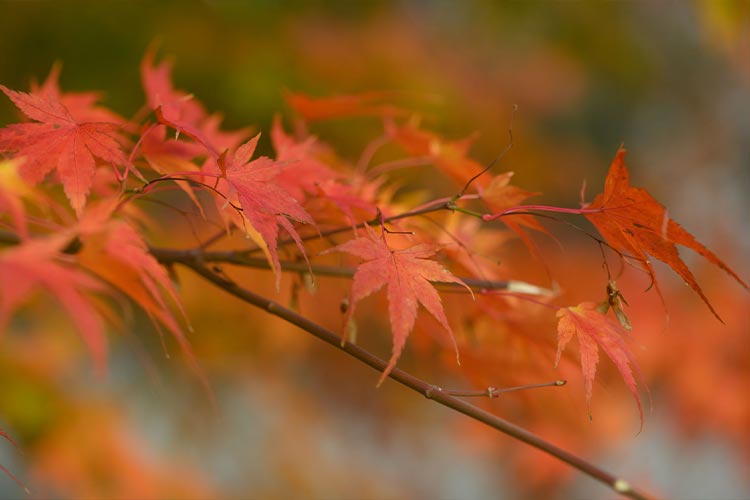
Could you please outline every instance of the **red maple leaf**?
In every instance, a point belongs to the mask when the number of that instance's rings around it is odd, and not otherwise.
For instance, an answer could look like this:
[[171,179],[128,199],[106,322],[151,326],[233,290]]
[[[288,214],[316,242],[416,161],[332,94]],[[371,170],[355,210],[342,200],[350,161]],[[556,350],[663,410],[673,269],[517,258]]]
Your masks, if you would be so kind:
[[282,170],[277,177],[277,182],[296,199],[302,201],[308,194],[317,194],[317,187],[320,183],[342,177],[316,157],[320,149],[315,137],[308,137],[301,141],[296,140],[285,132],[280,119],[277,115],[274,119],[270,135],[273,146],[276,153],[276,160],[280,162],[288,162],[287,167]]
[[440,249],[437,245],[419,244],[403,250],[391,250],[383,237],[379,237],[369,226],[365,226],[368,235],[351,240],[335,247],[329,251],[345,252],[362,258],[364,262],[359,265],[354,275],[350,295],[350,305],[347,315],[347,324],[353,313],[358,302],[387,285],[388,309],[393,338],[392,356],[378,383],[380,385],[396,364],[415,322],[420,302],[451,336],[458,357],[458,352],[453,333],[445,314],[439,295],[430,282],[448,282],[460,284],[468,288],[460,279],[454,276],[437,262],[427,259],[437,253]]
[[211,158],[211,168],[215,168],[220,151],[237,146],[241,140],[248,136],[248,129],[243,129],[231,132],[225,132],[218,129],[222,119],[218,113],[209,115],[201,103],[191,94],[174,88],[171,79],[172,64],[164,61],[154,66],[154,58],[155,52],[152,48],[147,51],[141,65],[141,75],[148,106],[153,109],[159,122],[172,128],[199,143],[205,148]]
[[190,94],[184,91],[174,89],[171,79],[172,63],[168,61],[163,61],[155,66],[155,50],[152,46],[145,54],[141,64],[141,72],[142,82],[148,105],[152,110],[162,106],[168,107],[177,120],[196,125],[206,119],[207,113],[201,104]]
[[40,123],[28,123],[12,124],[0,130],[0,151],[16,151],[15,157],[26,158],[19,171],[24,180],[34,183],[39,182],[52,170],[56,168],[67,196],[77,214],[81,214],[92,184],[97,158],[114,165],[125,166],[130,165],[118,142],[119,125],[114,123],[77,121],[66,107],[51,93],[37,95],[14,91],[0,84],[0,88],[25,115]]
[[[373,184],[380,186],[378,182],[363,182],[356,185],[346,184],[331,180],[318,184],[318,195],[315,199],[318,203],[329,201],[343,214],[348,224],[355,226],[359,221],[370,220],[376,217],[378,208],[375,203]],[[319,205],[315,213],[319,220],[327,211]]]
[[668,217],[667,210],[644,189],[634,187],[629,184],[629,174],[624,161],[627,151],[620,147],[612,163],[605,182],[604,192],[599,195],[581,211],[594,225],[610,246],[622,253],[636,258],[649,274],[657,291],[661,295],[649,255],[667,264],[678,274],[696,291],[716,317],[721,320],[698,284],[692,273],[680,257],[676,244],[690,248],[726,272],[747,289],[748,285],[712,252],[698,241],[677,223]]
[[91,301],[91,293],[103,291],[105,287],[86,272],[65,264],[62,260],[62,250],[69,241],[69,235],[61,233],[46,239],[27,240],[19,245],[0,252],[0,332],[15,309],[28,299],[35,289],[42,288],[47,290],[64,308],[77,327],[88,347],[94,361],[97,372],[102,373],[106,365],[106,342],[100,313]]
[[40,96],[49,95],[58,100],[65,106],[76,121],[81,122],[103,122],[121,124],[125,124],[126,120],[109,109],[95,105],[101,99],[101,94],[97,92],[62,92],[59,85],[59,79],[62,67],[61,63],[54,63],[47,78],[40,86],[32,82],[31,89],[31,94]]
[[586,401],[589,406],[592,397],[593,385],[599,359],[599,346],[614,363],[620,373],[626,385],[636,400],[642,426],[643,420],[643,413],[641,403],[637,391],[633,368],[637,369],[634,359],[624,340],[626,333],[620,325],[611,321],[597,309],[597,303],[585,302],[573,307],[560,308],[557,313],[558,321],[558,345],[555,366],[558,364],[562,353],[568,343],[574,336],[578,337],[581,367],[584,379]]
[[293,221],[309,224],[315,224],[310,215],[286,190],[273,181],[284,166],[266,157],[260,157],[250,162],[261,134],[257,134],[254,138],[237,148],[234,153],[224,152],[218,162],[221,171],[229,186],[228,197],[237,199],[242,209],[242,216],[246,224],[259,234],[267,252],[267,256],[276,274],[277,290],[280,285],[280,265],[277,250],[277,242],[280,226],[294,239],[302,255],[307,259],[305,250],[299,235],[292,224]]

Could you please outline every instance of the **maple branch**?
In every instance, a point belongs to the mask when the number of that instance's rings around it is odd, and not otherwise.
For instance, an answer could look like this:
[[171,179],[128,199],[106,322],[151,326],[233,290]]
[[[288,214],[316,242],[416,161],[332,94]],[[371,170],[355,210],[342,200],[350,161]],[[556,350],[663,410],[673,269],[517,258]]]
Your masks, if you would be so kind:
[[[324,238],[356,229],[362,228],[367,225],[375,227],[383,223],[392,222],[398,220],[427,214],[444,210],[455,212],[461,207],[457,207],[456,202],[466,200],[471,200],[478,199],[478,195],[470,194],[463,194],[465,195],[437,199],[409,211],[383,218],[377,216],[370,220],[359,223],[353,226],[343,226],[305,236],[299,240],[306,241]],[[277,242],[277,247],[294,244],[295,240],[291,238],[286,238]],[[482,217],[481,213],[476,216]]]
[[0,229],[0,244],[4,244],[13,245],[19,244],[21,241],[20,237],[16,233]]
[[[654,497],[635,489],[625,480],[612,475],[589,462],[548,442],[523,428],[445,392],[435,386],[396,367],[391,370],[388,377],[431,400],[452,409],[563,461],[592,478],[604,484],[617,493],[636,500],[648,500]],[[277,302],[255,293],[213,272],[200,261],[199,257],[177,261],[213,284],[239,299],[282,319],[300,328],[332,346],[345,352],[365,364],[382,373],[389,366],[387,362],[364,349],[347,341],[342,342],[341,335],[336,333],[285,307]]]
[[[223,263],[247,267],[263,269],[273,269],[267,259],[248,256],[249,251],[219,251],[207,252],[200,249],[180,250],[150,247],[149,252],[161,262],[166,264],[196,259],[204,263]],[[545,296],[554,295],[554,291],[521,281],[515,280],[489,280],[466,277],[458,277],[471,289],[480,291],[501,290],[513,291],[529,295],[540,295]],[[357,270],[351,267],[324,265],[293,261],[280,261],[281,271],[304,273],[311,272],[316,275],[345,278],[352,278]],[[461,289],[461,285],[449,282],[435,282],[439,286]]]
[[[27,494],[31,495],[31,492],[28,487],[5,467],[0,463],[0,471],[4,472],[7,476],[11,478],[18,486],[24,489]],[[16,449],[20,451],[20,450],[16,442],[4,431],[0,430],[0,436],[12,444]]]
[[29,495],[31,495],[31,492],[28,487],[5,467],[1,464],[0,465],[0,470],[13,480],[16,484],[20,487]]

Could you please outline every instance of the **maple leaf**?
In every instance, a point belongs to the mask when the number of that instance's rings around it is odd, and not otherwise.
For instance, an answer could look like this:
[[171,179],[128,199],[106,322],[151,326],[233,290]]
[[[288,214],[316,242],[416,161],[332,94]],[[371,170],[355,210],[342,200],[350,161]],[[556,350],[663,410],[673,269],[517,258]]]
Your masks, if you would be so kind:
[[599,359],[599,346],[612,361],[620,373],[626,385],[635,398],[639,412],[642,427],[643,421],[643,413],[641,403],[638,394],[633,369],[638,370],[632,355],[625,342],[623,337],[626,333],[619,324],[612,322],[601,312],[597,309],[598,305],[590,302],[585,302],[573,307],[560,308],[557,313],[558,321],[558,345],[555,363],[557,367],[563,351],[571,339],[576,336],[579,342],[580,360],[584,380],[586,401],[589,406],[592,398],[593,384]]
[[[485,169],[483,165],[468,157],[468,152],[477,135],[475,135],[456,141],[450,141],[433,132],[420,128],[419,119],[415,116],[403,124],[399,125],[393,120],[385,120],[385,134],[403,147],[409,155],[429,157],[437,168],[447,175],[463,189],[468,181]],[[474,181],[473,186],[480,190],[488,186],[490,182],[489,176],[480,176]]]
[[[499,212],[521,204],[524,200],[541,193],[528,191],[517,186],[509,184],[514,172],[509,171],[493,177],[487,176],[491,180],[482,193],[481,197],[483,202],[494,212]],[[534,255],[541,261],[542,257],[536,245],[524,228],[527,227],[552,236],[532,215],[515,215],[511,217],[503,218],[502,222],[517,234]]]
[[31,89],[31,94],[42,96],[48,95],[55,99],[59,100],[68,110],[75,120],[79,122],[104,122],[121,124],[125,124],[126,120],[110,110],[96,105],[101,96],[99,92],[62,92],[59,86],[59,79],[62,67],[61,63],[54,63],[46,80],[40,86],[32,82]]
[[[348,184],[344,184],[333,180],[329,180],[317,185],[319,195],[315,200],[319,202],[327,200],[333,204],[346,218],[346,222],[354,227],[358,221],[371,220],[378,214],[378,209],[375,203],[374,196],[376,189],[371,185],[364,183],[355,186]],[[321,216],[325,213],[323,208],[319,207],[319,211]],[[379,183],[370,183],[378,187]]]
[[667,210],[645,190],[629,185],[629,173],[625,164],[626,150],[621,147],[614,158],[605,182],[604,191],[595,197],[591,203],[584,206],[582,212],[594,225],[610,246],[621,252],[637,259],[650,276],[658,293],[661,296],[653,267],[649,259],[649,255],[667,264],[695,290],[717,318],[721,319],[701,289],[692,273],[680,257],[676,244],[690,248],[729,274],[744,287],[749,288],[746,283],[712,252],[698,241],[677,223],[668,217]]
[[454,336],[445,314],[439,295],[430,282],[444,282],[460,284],[470,290],[468,286],[435,261],[428,259],[441,249],[436,245],[419,244],[403,250],[390,250],[384,238],[378,237],[374,230],[366,225],[367,237],[359,237],[337,246],[325,252],[342,252],[352,254],[365,260],[358,266],[354,275],[350,295],[350,306],[347,313],[347,325],[358,302],[387,285],[388,309],[393,338],[392,356],[378,383],[380,385],[396,364],[415,322],[420,303],[449,333],[458,357],[458,351]]
[[28,240],[17,246],[0,252],[0,331],[4,327],[14,310],[30,297],[36,288],[44,288],[57,299],[70,316],[79,331],[91,354],[98,373],[103,373],[106,366],[106,344],[100,312],[92,305],[90,293],[104,291],[103,285],[81,270],[73,268],[60,261],[61,251],[70,241],[66,234],[58,234],[52,237],[44,239]]
[[225,152],[219,160],[219,167],[229,186],[228,198],[236,196],[242,209],[242,215],[245,224],[250,226],[260,237],[261,241],[255,241],[261,244],[276,274],[276,288],[280,288],[280,264],[277,251],[277,242],[280,226],[292,237],[303,256],[307,260],[305,249],[299,235],[292,224],[293,221],[309,224],[315,224],[311,217],[293,196],[274,181],[281,168],[280,164],[266,157],[260,157],[251,161],[260,136],[259,134],[236,149],[234,153]]
[[[271,141],[276,153],[276,160],[286,164],[274,181],[287,190],[296,200],[305,200],[313,203],[319,223],[325,212],[325,205],[333,204],[345,216],[348,223],[355,225],[358,220],[371,219],[376,215],[377,209],[373,201],[380,183],[368,181],[355,174],[349,183],[342,182],[342,175],[324,163],[323,159],[332,164],[336,164],[336,158],[313,136],[298,140],[285,132],[282,126],[280,118],[275,116],[271,131]],[[357,219],[355,212],[363,217]]]
[[[153,170],[162,175],[174,173],[180,173],[198,171],[198,167],[191,161],[203,152],[199,144],[176,140],[170,140],[166,139],[167,129],[163,124],[147,128],[140,140],[141,153]],[[175,181],[178,187],[182,189],[204,216],[203,210],[191,184],[187,182]]]
[[0,161],[0,214],[8,213],[15,230],[21,239],[28,238],[27,219],[26,213],[22,199],[24,197],[31,197],[31,189],[18,175],[16,166],[19,162],[11,160]]
[[270,135],[272,144],[276,153],[276,161],[288,163],[277,177],[277,182],[297,200],[303,200],[306,194],[316,194],[318,184],[341,177],[337,173],[315,157],[317,142],[315,137],[308,137],[301,141],[297,141],[283,130],[280,119],[277,114],[274,118]]
[[317,120],[322,120],[358,116],[400,116],[407,114],[405,110],[389,102],[402,94],[398,92],[375,91],[352,95],[342,95],[319,98],[315,98],[299,93],[286,92],[284,98],[291,108],[303,118],[310,121]]
[[167,299],[171,300],[183,312],[179,299],[166,271],[148,251],[148,247],[137,230],[129,222],[112,218],[117,199],[93,205],[87,209],[76,228],[81,241],[81,249],[78,253],[78,260],[81,265],[124,293],[140,306],[151,318],[155,318],[176,336],[182,345],[184,343],[182,331],[167,304]]
[[129,166],[129,162],[122,151],[118,142],[119,125],[115,123],[97,122],[78,122],[67,108],[52,94],[37,95],[14,91],[0,84],[0,88],[25,115],[40,123],[29,123],[11,124],[0,130],[0,151],[16,151],[15,158],[26,158],[19,171],[26,181],[36,183],[42,180],[51,170],[56,169],[68,198],[77,215],[81,214],[91,187],[95,171],[95,158],[120,166]]
[[141,64],[142,83],[146,95],[148,106],[153,109],[159,122],[172,128],[199,143],[205,148],[211,158],[214,168],[219,155],[219,151],[237,146],[243,138],[248,137],[248,129],[241,129],[237,131],[227,132],[220,131],[221,115],[217,114],[209,115],[201,103],[191,94],[174,88],[171,79],[172,63],[164,61],[154,66],[155,49],[151,48],[147,51]]
[[81,249],[77,254],[80,265],[119,290],[141,307],[151,319],[157,321],[169,331],[177,341],[191,367],[211,396],[211,391],[204,373],[199,366],[185,335],[169,306],[169,301],[177,307],[183,318],[186,316],[176,291],[167,272],[148,251],[148,247],[138,231],[130,223],[112,217],[118,200],[117,199],[89,206],[76,228],[81,242]]
[[[514,172],[507,172],[494,176],[484,172],[487,168],[468,156],[469,150],[475,139],[475,135],[456,141],[450,141],[433,132],[420,128],[418,118],[414,117],[402,125],[398,125],[392,120],[385,123],[386,134],[398,143],[410,154],[429,158],[439,170],[447,175],[462,189],[472,180],[471,188],[481,193],[482,201],[495,213],[519,204],[527,198],[540,194],[509,184]],[[517,234],[536,257],[542,260],[539,250],[524,227],[550,234],[536,219],[528,215],[519,215],[512,218],[505,218],[501,221]]]
[[203,106],[188,93],[183,91],[174,89],[171,80],[172,62],[164,61],[155,66],[155,48],[151,47],[145,54],[141,64],[141,74],[143,86],[149,107],[153,109],[164,106],[170,109],[175,119],[195,125],[204,120],[207,114]]

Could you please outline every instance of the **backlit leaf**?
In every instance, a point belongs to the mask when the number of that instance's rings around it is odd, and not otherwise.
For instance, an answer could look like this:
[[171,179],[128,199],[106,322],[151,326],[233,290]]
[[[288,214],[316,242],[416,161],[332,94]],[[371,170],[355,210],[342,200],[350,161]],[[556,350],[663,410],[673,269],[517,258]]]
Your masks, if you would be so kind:
[[746,283],[712,252],[668,216],[667,210],[645,190],[629,185],[629,173],[625,164],[626,149],[620,148],[613,161],[606,179],[604,192],[596,196],[593,202],[584,207],[584,215],[592,222],[603,237],[614,249],[637,259],[650,276],[656,289],[660,293],[653,266],[649,259],[651,256],[669,265],[692,288],[697,292],[715,316],[721,320],[689,269],[680,256],[676,244],[690,248],[726,272],[744,287],[749,288]]
[[420,303],[445,329],[450,335],[458,357],[458,352],[452,330],[445,315],[441,300],[436,290],[430,282],[448,282],[466,285],[437,262],[429,259],[439,251],[438,245],[419,244],[403,250],[391,250],[383,237],[379,237],[369,226],[365,226],[368,236],[354,239],[335,247],[329,251],[344,252],[360,257],[364,261],[358,266],[353,278],[346,324],[352,316],[359,301],[387,285],[388,311],[393,337],[393,349],[391,358],[378,383],[381,384],[396,364],[415,322]]

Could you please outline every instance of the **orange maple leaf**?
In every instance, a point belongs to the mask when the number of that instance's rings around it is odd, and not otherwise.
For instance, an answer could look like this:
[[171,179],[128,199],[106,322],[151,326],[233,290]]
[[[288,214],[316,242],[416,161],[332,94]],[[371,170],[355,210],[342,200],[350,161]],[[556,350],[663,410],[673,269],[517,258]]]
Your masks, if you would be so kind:
[[579,342],[580,360],[584,380],[586,401],[589,406],[592,397],[593,383],[599,359],[598,349],[601,347],[614,364],[620,373],[626,385],[635,398],[639,412],[642,427],[643,421],[643,412],[632,369],[637,367],[632,355],[624,340],[626,333],[620,325],[611,321],[597,309],[597,304],[585,302],[573,307],[560,308],[557,313],[558,321],[558,346],[555,363],[557,367],[563,351],[573,336],[577,336]]
[[[166,271],[148,251],[147,245],[134,227],[123,220],[110,219],[99,224],[88,224],[80,226],[82,246],[78,254],[80,264],[121,291],[136,303],[153,319],[157,320],[173,333],[183,347],[188,348],[182,331],[168,304],[168,300],[178,307],[183,314],[179,299]],[[107,210],[104,206],[94,205],[97,210]]]
[[177,293],[165,268],[150,254],[146,243],[136,228],[124,220],[112,218],[117,200],[93,204],[87,208],[76,228],[81,242],[81,248],[77,255],[80,265],[123,293],[141,308],[157,326],[161,324],[171,333],[178,343],[190,367],[204,386],[211,398],[212,394],[204,373],[201,369],[181,326],[171,309],[170,304],[177,308],[186,322],[186,316]]
[[[428,157],[439,170],[448,176],[463,189],[471,181],[471,188],[481,193],[481,199],[492,212],[499,212],[518,205],[523,201],[541,193],[528,191],[510,183],[514,172],[507,172],[493,176],[486,172],[487,168],[468,156],[470,147],[476,138],[476,134],[457,141],[450,141],[433,132],[420,128],[417,117],[413,117],[408,122],[398,125],[392,120],[385,122],[386,134],[405,149],[411,155]],[[536,219],[529,215],[518,215],[511,218],[504,218],[502,222],[518,235],[534,255],[541,260],[541,254],[525,228],[531,229],[550,234]]]
[[401,116],[407,113],[403,109],[389,102],[402,94],[397,92],[381,91],[373,91],[352,95],[341,95],[319,98],[315,98],[299,93],[286,92],[284,98],[291,108],[303,118],[310,121],[317,120],[322,120],[358,116]]
[[[21,239],[26,239],[28,236],[28,230],[27,226],[28,222],[26,212],[22,198],[37,198],[34,194],[31,189],[19,176],[17,170],[17,165],[22,162],[11,160],[0,160],[0,216],[6,213],[9,217],[14,229]],[[39,206],[39,199],[32,200]]]
[[[398,124],[393,120],[385,120],[385,131],[387,136],[403,147],[406,152],[413,156],[422,156],[430,159],[439,170],[447,175],[458,185],[463,188],[468,181],[484,171],[485,167],[468,156],[469,149],[476,138],[476,134],[460,140],[448,140],[438,134],[420,127],[418,117],[414,117],[402,124]],[[473,183],[474,188],[480,191],[487,187],[490,183],[490,176],[478,176]]]
[[748,285],[712,252],[698,241],[677,223],[668,217],[667,210],[644,189],[634,187],[629,184],[629,174],[624,161],[627,151],[621,147],[614,158],[605,182],[604,192],[596,196],[593,202],[584,207],[582,212],[594,225],[610,246],[616,250],[637,259],[650,276],[658,293],[661,296],[649,255],[667,264],[689,284],[700,296],[715,316],[722,321],[704,294],[690,270],[680,257],[676,244],[690,248],[726,272],[747,289]]
[[445,314],[439,295],[430,282],[448,282],[460,284],[469,289],[463,281],[453,275],[436,261],[428,259],[441,249],[436,245],[419,244],[403,250],[391,250],[383,237],[379,237],[369,226],[365,226],[368,233],[367,237],[360,237],[337,246],[328,251],[346,252],[361,258],[365,261],[358,266],[353,278],[346,324],[353,314],[357,303],[386,285],[389,306],[388,310],[393,336],[393,345],[392,356],[378,383],[379,386],[394,367],[402,351],[409,334],[413,328],[420,303],[449,333],[458,357],[458,351],[454,336]]
[[12,124],[0,130],[0,151],[15,151],[15,158],[26,158],[19,171],[22,177],[32,183],[40,182],[51,170],[56,168],[67,196],[77,214],[81,213],[92,185],[95,169],[95,158],[120,166],[129,166],[129,162],[122,151],[118,142],[120,125],[115,123],[78,121],[53,93],[37,95],[14,91],[0,84],[0,88],[24,114],[39,123],[28,123]]
[[[486,177],[491,179],[481,195],[482,200],[492,211],[499,212],[519,205],[528,198],[539,195],[539,192],[531,192],[509,183],[515,172],[509,171],[493,177],[488,175]],[[536,245],[524,228],[530,228],[546,234],[552,236],[532,215],[518,215],[511,218],[505,218],[501,221],[518,235],[534,255],[542,262],[542,256]]]

